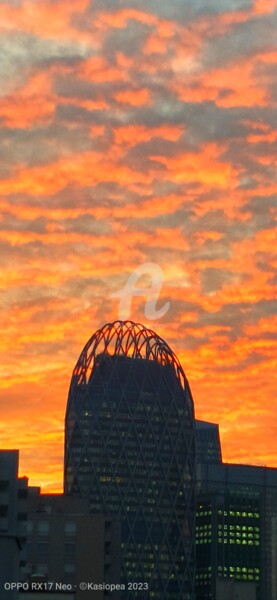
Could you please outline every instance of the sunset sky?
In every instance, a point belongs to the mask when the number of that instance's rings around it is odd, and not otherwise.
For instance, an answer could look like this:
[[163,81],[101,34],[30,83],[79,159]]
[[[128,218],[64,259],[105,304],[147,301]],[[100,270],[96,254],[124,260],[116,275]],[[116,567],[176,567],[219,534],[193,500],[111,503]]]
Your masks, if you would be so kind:
[[[62,490],[64,413],[72,370],[86,341],[102,324],[119,319],[119,298],[111,295],[123,288],[133,271],[146,263],[154,263],[163,275],[157,310],[169,301],[169,311],[159,320],[145,318],[145,296],[134,297],[130,318],[148,325],[169,343],[180,359],[192,388],[197,418],[219,423],[224,461],[277,466],[276,371],[276,243],[277,41],[277,0],[8,0],[0,0],[1,59],[0,64],[0,190],[1,332],[0,447],[20,449],[20,474],[29,476],[31,485],[42,485],[45,492]],[[137,287],[152,286],[150,273],[137,281]]]

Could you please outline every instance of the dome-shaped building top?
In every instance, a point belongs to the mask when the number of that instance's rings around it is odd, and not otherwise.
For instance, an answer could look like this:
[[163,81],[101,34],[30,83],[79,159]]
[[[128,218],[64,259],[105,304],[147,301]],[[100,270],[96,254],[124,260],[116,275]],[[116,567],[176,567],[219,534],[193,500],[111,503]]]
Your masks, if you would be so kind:
[[152,330],[139,323],[131,321],[114,321],[116,322],[106,324],[95,332],[85,345],[81,353],[73,372],[74,384],[88,382],[91,376],[98,355],[105,354],[116,356],[126,356],[137,359],[153,360],[163,365],[170,364],[172,365],[181,384],[185,387],[188,383],[178,358],[164,340]]

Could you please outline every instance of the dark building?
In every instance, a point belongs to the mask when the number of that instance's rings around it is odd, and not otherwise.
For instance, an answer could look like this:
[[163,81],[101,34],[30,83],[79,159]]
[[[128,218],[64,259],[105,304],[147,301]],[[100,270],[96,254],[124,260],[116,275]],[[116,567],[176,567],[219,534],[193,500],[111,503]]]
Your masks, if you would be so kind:
[[121,597],[128,599],[194,600],[194,586],[195,448],[194,408],[190,389],[179,361],[167,344],[152,331],[132,322],[118,322],[106,325],[95,333],[85,346],[73,372],[68,399],[65,423],[65,448],[64,489],[66,495],[78,495],[89,498],[91,512],[113,518],[118,517],[121,523],[121,582],[127,587]]
[[241,590],[238,597],[260,600],[276,600],[276,536],[277,480],[277,469],[244,465],[226,464],[213,460],[211,452],[209,461],[204,459],[197,467],[196,559],[197,564],[196,575],[196,600],[221,600],[222,594],[224,598],[236,588]]
[[256,585],[252,582],[238,581],[234,579],[226,580],[227,579],[218,578],[216,584],[216,594],[212,600],[256,600]]
[[20,569],[24,569],[25,565],[25,551],[27,508],[26,501],[27,497],[28,479],[25,477],[19,479],[18,474],[19,450],[1,450],[0,453],[0,595],[1,599],[15,600],[18,596],[16,589],[5,589],[5,583],[14,582],[19,582]]
[[220,444],[219,426],[216,424],[199,420],[195,420],[196,428],[196,450],[197,462],[198,464],[209,463],[221,463],[222,461],[221,442]]
[[[36,578],[40,577],[45,583],[50,582],[52,587],[48,588],[49,599],[56,590],[56,583],[61,584],[60,594],[65,590],[74,595],[74,600],[104,600],[110,597],[109,585],[118,579],[120,575],[120,523],[115,520],[111,520],[103,516],[90,514],[88,498],[83,498],[66,496],[59,494],[40,494],[39,488],[29,488],[27,532],[27,569],[23,579],[35,587]],[[82,589],[79,584],[83,582],[98,584],[107,583],[107,589]],[[31,596],[31,590],[24,592],[23,598]],[[112,598],[117,598],[116,589],[112,594]]]

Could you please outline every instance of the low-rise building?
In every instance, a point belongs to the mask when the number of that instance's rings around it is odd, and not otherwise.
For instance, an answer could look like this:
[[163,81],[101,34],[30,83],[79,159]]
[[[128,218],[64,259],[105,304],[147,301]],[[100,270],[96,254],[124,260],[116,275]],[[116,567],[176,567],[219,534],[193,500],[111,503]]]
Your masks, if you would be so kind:
[[[51,593],[57,590],[57,585],[61,584],[60,591],[74,592],[76,600],[91,600],[92,594],[95,600],[103,600],[110,595],[110,585],[120,585],[120,540],[121,531],[119,522],[106,516],[90,514],[89,500],[83,498],[58,494],[45,495],[40,493],[38,488],[29,488],[27,532],[27,567],[25,571],[25,580],[34,581],[34,576],[45,576],[45,582],[53,583],[51,590],[46,586]],[[112,595],[116,598],[116,588]]]
[[0,598],[4,600],[15,600],[17,597],[17,588],[9,588],[10,583],[19,582],[20,576],[20,569],[24,569],[25,565],[26,520],[27,518],[27,499],[28,479],[25,477],[19,479],[18,474],[19,450],[0,450],[0,566]]

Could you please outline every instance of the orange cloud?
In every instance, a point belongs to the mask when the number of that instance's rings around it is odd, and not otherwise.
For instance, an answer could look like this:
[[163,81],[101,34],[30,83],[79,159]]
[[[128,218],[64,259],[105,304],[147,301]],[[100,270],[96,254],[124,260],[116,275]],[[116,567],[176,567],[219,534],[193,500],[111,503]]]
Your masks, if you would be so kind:
[[28,169],[18,169],[14,174],[13,178],[4,180],[0,184],[0,194],[23,193],[30,193],[38,195],[53,194],[60,190],[67,185],[82,182],[82,185],[95,185],[99,182],[108,181],[121,182],[138,182],[136,183],[151,181],[150,177],[126,166],[108,161],[104,162],[102,154],[97,152],[88,152],[76,157],[67,157],[54,163]]
[[125,27],[129,21],[136,21],[146,25],[159,27],[160,34],[165,37],[172,35],[172,24],[168,21],[160,19],[155,15],[147,12],[143,10],[139,10],[131,8],[126,8],[122,9],[116,10],[108,12],[103,11],[98,15],[99,19],[99,23],[107,29],[107,27],[110,29],[117,28],[121,29]]
[[7,127],[16,128],[27,128],[35,124],[49,122],[53,116],[56,106],[56,100],[52,92],[51,85],[51,78],[49,72],[39,72],[32,75],[25,85],[10,96],[5,96],[0,99],[0,119],[2,118]]
[[264,142],[271,144],[272,144],[277,141],[277,130],[275,131],[271,131],[267,133],[252,134],[252,135],[247,136],[247,142],[251,144],[256,144]]
[[276,9],[276,1],[274,0],[264,0],[266,1],[260,0],[254,0],[253,6],[253,10],[256,15],[260,15],[269,14],[273,13]]
[[225,108],[244,106],[266,106],[268,102],[268,92],[256,79],[253,73],[254,63],[247,61],[246,62],[228,66],[228,68],[218,68],[208,73],[203,73],[200,77],[195,79],[190,85],[182,87],[178,85],[177,90],[179,97],[184,101],[198,102],[209,101],[214,101],[217,106]]
[[[122,81],[122,65],[118,66],[111,66],[104,57],[98,56],[94,56],[82,61],[78,69],[77,77],[86,81],[91,81],[95,84],[100,83],[104,83]],[[101,97],[103,103],[104,99],[105,98]]]
[[[272,418],[277,373],[273,334],[274,272],[276,268],[273,197],[277,190],[273,172],[273,145],[277,138],[272,95],[276,51],[271,46],[270,14],[275,10],[275,0],[257,0],[246,9],[204,13],[188,10],[185,23],[172,8],[172,18],[161,18],[146,6],[114,9],[84,0],[26,1],[0,4],[0,27],[12,55],[14,71],[9,69],[10,58],[7,54],[7,95],[3,87],[0,102],[1,135],[0,210],[1,269],[0,278],[1,390],[2,447],[21,447],[21,474],[31,475],[31,484],[43,485],[46,491],[61,489],[62,475],[64,413],[71,372],[86,339],[105,322],[118,318],[118,300],[111,294],[123,287],[132,271],[146,262],[156,262],[163,270],[163,283],[158,303],[170,302],[169,312],[160,321],[146,323],[168,341],[181,360],[192,387],[198,417],[221,423],[224,460],[251,460],[276,465],[276,426]],[[130,319],[146,322],[144,297],[134,297]],[[242,31],[251,36],[251,50],[237,38]],[[255,40],[256,26],[265,28],[264,39]],[[223,39],[229,41],[227,51],[220,54]],[[132,52],[125,41],[132,32]]]
[[222,151],[221,147],[213,143],[203,145],[199,152],[195,152],[180,154],[172,158],[168,158],[161,156],[152,156],[151,159],[159,163],[163,164],[170,173],[173,181],[184,182],[198,181],[205,184],[222,187],[235,183],[238,175],[236,168],[232,164],[220,160],[220,155]]
[[157,34],[151,34],[148,38],[146,43],[144,47],[144,53],[147,54],[166,54],[168,50],[168,41],[169,40],[160,38]]
[[145,89],[138,89],[136,90],[130,89],[128,90],[124,90],[120,92],[115,93],[114,96],[117,101],[121,103],[128,104],[132,106],[142,106],[146,105],[150,103],[150,95],[149,90]]
[[123,144],[127,146],[133,146],[142,142],[147,142],[156,137],[159,137],[169,141],[177,141],[184,131],[184,127],[177,125],[162,125],[158,127],[146,127],[145,125],[134,124],[125,126],[115,127],[113,131],[115,144]]
[[24,2],[11,5],[11,2],[2,2],[0,9],[0,22],[2,31],[23,31],[30,34],[34,34],[44,38],[60,39],[63,38],[79,40],[81,38],[88,39],[88,35],[73,27],[72,22],[74,16],[85,11],[88,6],[88,0],[74,0],[70,4],[65,0],[59,0],[55,2],[55,6],[53,18],[49,19],[49,15],[53,14],[53,3],[42,0],[38,3],[31,0],[24,0]]

